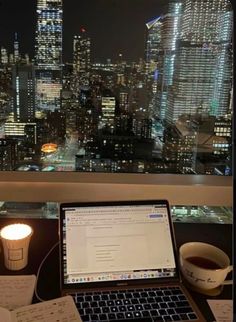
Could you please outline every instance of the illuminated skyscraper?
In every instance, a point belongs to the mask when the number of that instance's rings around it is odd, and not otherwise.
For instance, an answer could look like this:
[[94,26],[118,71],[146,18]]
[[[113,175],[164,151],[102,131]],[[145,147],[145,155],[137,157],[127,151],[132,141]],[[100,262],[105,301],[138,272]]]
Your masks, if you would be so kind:
[[159,73],[159,67],[160,69],[159,63],[161,48],[161,33],[162,21],[161,16],[155,19],[146,23],[147,30],[146,39],[146,48],[145,52],[146,58],[146,80],[148,88],[149,100],[149,107],[150,115],[155,117],[158,108],[156,99],[157,89],[157,84]]
[[228,113],[229,105],[229,97],[232,80],[232,56],[231,52],[232,32],[232,10],[229,0],[183,0],[183,8],[181,32],[181,36],[176,54],[176,63],[174,71],[173,82],[170,90],[168,90],[167,112],[166,117],[169,122],[174,122],[183,114],[205,113],[216,117],[223,116]]
[[111,130],[112,133],[114,129],[115,112],[116,102],[116,100],[114,96],[102,96],[101,106],[102,110],[102,117],[101,121],[102,127],[106,127]]
[[146,50],[145,55],[146,53],[146,75],[148,79],[149,80],[153,80],[157,67],[159,55],[159,51],[161,50],[161,33],[162,21],[161,17],[157,17],[157,18],[153,20],[146,23],[147,31]]
[[35,120],[35,71],[33,65],[18,64],[14,64],[12,70],[12,87],[13,91],[14,117],[15,122],[31,122]]
[[36,39],[35,55],[36,73],[36,77],[37,81],[36,85],[37,105],[37,109],[53,110],[60,107],[60,91],[62,87],[61,83],[62,61],[62,0],[37,0],[37,16]]
[[14,61],[15,63],[19,61],[20,57],[19,52],[19,44],[18,40],[17,33],[15,33],[14,46]]
[[89,85],[90,65],[91,67],[90,58],[90,49],[91,43],[90,39],[87,34],[86,30],[83,27],[81,30],[81,34],[77,36],[74,36],[73,47],[73,67],[74,79],[75,85],[74,83],[74,88],[77,94],[80,87],[88,86]]
[[179,0],[170,0],[166,8],[167,8],[165,14],[151,21],[146,24],[147,30],[146,57],[146,64],[149,84],[152,83],[151,94],[151,98],[149,98],[149,107],[151,115],[154,119],[158,119],[162,121],[165,120],[168,89],[172,83],[174,70],[175,60],[176,55],[177,41],[180,36],[180,28],[182,9],[182,2]]

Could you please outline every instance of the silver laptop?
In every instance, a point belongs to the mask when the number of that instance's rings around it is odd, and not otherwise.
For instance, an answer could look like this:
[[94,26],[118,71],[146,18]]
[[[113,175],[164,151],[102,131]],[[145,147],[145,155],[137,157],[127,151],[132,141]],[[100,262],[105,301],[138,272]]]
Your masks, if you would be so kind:
[[168,201],[164,200],[149,200],[145,201],[93,202],[64,203],[60,205],[60,239],[61,289],[62,295],[71,294],[74,299],[83,321],[191,321],[205,321],[202,315],[186,290],[182,285],[179,273],[176,248],[173,229]]

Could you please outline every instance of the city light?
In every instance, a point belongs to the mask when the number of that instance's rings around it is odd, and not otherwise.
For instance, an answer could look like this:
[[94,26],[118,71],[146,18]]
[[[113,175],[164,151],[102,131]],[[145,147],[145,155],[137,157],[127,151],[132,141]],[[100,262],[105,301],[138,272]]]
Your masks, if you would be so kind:
[[51,153],[56,152],[58,148],[57,144],[51,143],[46,143],[48,144],[44,144],[41,149],[42,152],[47,153]]

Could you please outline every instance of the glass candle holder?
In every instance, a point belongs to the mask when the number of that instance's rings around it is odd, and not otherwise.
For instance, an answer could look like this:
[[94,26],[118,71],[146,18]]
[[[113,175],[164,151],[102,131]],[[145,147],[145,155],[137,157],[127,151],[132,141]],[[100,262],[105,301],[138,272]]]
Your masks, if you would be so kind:
[[18,270],[22,269],[27,266],[28,262],[28,250],[31,237],[33,233],[33,229],[29,225],[19,223],[13,224],[3,227],[0,232],[0,236],[2,241],[4,256],[4,262],[6,267],[10,270]]

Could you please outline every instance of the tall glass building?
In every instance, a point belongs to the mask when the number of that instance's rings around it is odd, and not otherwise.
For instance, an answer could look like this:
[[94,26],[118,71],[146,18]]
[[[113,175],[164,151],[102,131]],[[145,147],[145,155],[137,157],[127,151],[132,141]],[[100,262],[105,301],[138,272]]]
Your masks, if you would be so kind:
[[196,0],[184,0],[183,5],[181,31],[181,35],[177,45],[173,83],[168,92],[166,118],[170,123],[174,122],[183,114],[193,115],[197,113],[220,117],[226,115],[229,111],[229,93],[231,88],[232,78],[232,60],[231,45],[232,41],[231,37],[232,33],[232,13],[229,0]]
[[91,65],[90,58],[90,51],[91,43],[90,38],[87,33],[85,29],[81,28],[81,34],[74,36],[73,45],[73,62],[74,86],[76,93],[78,93],[80,87],[87,87],[89,84],[90,69]]
[[36,38],[35,54],[36,76],[36,104],[38,110],[53,110],[60,107],[60,102],[61,79],[62,67],[62,0],[37,0],[37,15]]

